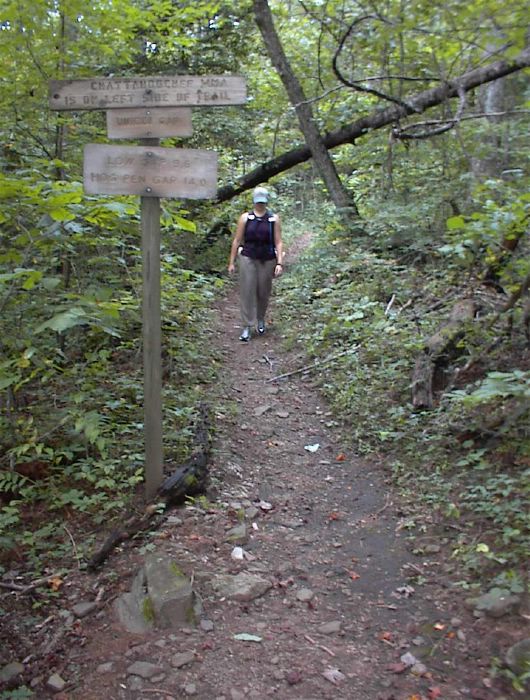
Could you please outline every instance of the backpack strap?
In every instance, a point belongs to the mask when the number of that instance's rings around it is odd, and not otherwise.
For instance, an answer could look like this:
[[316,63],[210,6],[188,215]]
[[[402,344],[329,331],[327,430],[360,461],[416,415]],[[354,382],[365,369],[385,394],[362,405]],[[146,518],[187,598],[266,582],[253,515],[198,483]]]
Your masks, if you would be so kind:
[[274,213],[267,210],[266,214],[268,218],[269,226],[269,242],[271,253],[275,254],[276,253],[275,249],[274,232],[275,221],[275,217]]

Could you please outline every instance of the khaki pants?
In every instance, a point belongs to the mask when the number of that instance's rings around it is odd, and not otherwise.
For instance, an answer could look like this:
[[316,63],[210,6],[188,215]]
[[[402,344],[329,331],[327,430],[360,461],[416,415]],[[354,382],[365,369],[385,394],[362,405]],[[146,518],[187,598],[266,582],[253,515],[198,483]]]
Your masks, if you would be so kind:
[[241,318],[243,326],[255,326],[258,320],[264,320],[270,297],[272,286],[272,281],[276,264],[276,259],[264,261],[256,260],[240,254],[238,258]]

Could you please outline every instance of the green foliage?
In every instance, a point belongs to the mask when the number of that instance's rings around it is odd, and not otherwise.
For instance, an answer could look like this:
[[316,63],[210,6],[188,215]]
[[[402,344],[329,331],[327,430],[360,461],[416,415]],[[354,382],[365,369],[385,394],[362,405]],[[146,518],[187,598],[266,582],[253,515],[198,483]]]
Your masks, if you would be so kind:
[[480,384],[480,386],[468,394],[464,391],[454,392],[452,396],[456,400],[461,400],[465,405],[474,406],[491,402],[497,399],[503,399],[512,397],[520,401],[527,401],[530,397],[530,372],[521,370],[514,370],[511,372],[489,372],[486,377]]
[[[447,243],[439,248],[439,252],[449,257],[457,257],[460,265],[472,266],[478,264],[500,265],[506,255],[506,247],[523,235],[527,229],[530,212],[530,196],[528,192],[521,193],[521,189],[527,188],[527,183],[520,177],[512,184],[497,180],[489,180],[475,188],[473,195],[476,208],[471,214],[454,216],[447,219]],[[529,268],[528,262],[516,256],[512,260],[508,260],[500,271],[501,280],[508,286],[513,285],[519,277],[525,275]]]
[[[530,555],[530,525],[527,506],[530,500],[529,437],[525,422],[528,411],[528,371],[517,367],[493,369],[507,347],[488,359],[493,365],[485,378],[469,386],[455,390],[441,400],[432,412],[416,412],[410,402],[410,385],[414,363],[428,338],[443,320],[443,304],[436,303],[444,296],[448,279],[433,248],[429,256],[412,256],[414,270],[392,257],[393,249],[377,250],[380,239],[358,240],[351,246],[332,217],[327,216],[327,230],[316,233],[312,247],[305,252],[297,266],[281,281],[283,328],[287,343],[303,343],[311,360],[332,357],[339,351],[352,350],[328,362],[317,378],[357,451],[383,453],[393,462],[393,478],[403,492],[416,501],[415,508],[439,519],[459,522],[462,532],[455,544],[455,556],[472,578],[500,568],[513,571]],[[484,417],[499,414],[499,424],[493,440],[483,448],[475,439],[455,440],[464,425],[479,435],[484,429]],[[485,340],[476,330],[460,342],[472,348]],[[508,345],[521,348],[524,339],[519,327]],[[475,538],[476,527],[482,532],[480,548]],[[428,309],[442,306],[442,312],[430,313]],[[511,361],[508,353],[503,363]]]
[[34,697],[34,693],[30,689],[25,686],[22,686],[12,690],[7,690],[0,692],[0,700],[23,700]]

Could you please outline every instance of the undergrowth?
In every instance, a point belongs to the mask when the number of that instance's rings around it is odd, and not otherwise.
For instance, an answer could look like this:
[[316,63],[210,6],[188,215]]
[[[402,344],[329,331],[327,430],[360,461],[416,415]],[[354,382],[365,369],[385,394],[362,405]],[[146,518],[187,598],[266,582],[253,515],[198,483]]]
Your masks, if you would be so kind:
[[[144,472],[143,387],[141,328],[135,308],[134,313],[123,313],[118,333],[108,335],[96,327],[68,328],[65,333],[72,352],[63,355],[62,363],[49,366],[45,375],[35,369],[36,362],[31,357],[18,368],[26,376],[16,385],[18,399],[0,419],[5,451],[0,467],[0,572],[16,569],[36,578],[56,567],[83,567],[93,546],[96,532],[124,514],[141,495]],[[195,412],[220,362],[210,344],[197,344],[197,338],[207,327],[212,301],[223,282],[182,268],[179,260],[164,259],[163,263],[162,330],[164,456],[166,472],[189,457]],[[31,401],[31,411],[25,410],[27,401]]]
[[433,410],[414,410],[411,400],[411,378],[416,359],[423,351],[425,341],[446,319],[454,301],[480,286],[458,263],[452,269],[436,251],[421,255],[413,266],[403,263],[399,252],[378,246],[372,237],[351,241],[330,215],[327,229],[315,232],[313,243],[281,282],[282,329],[287,345],[301,344],[307,351],[309,360],[323,363],[316,378],[357,453],[382,457],[394,481],[415,510],[417,522],[422,522],[451,546],[454,568],[464,587],[500,579],[519,582],[525,578],[525,568],[530,552],[530,435],[527,424],[530,395],[529,356],[521,326],[513,325],[510,333],[500,333],[493,350],[478,361],[473,371],[460,378],[454,372],[468,361],[472,353],[491,342],[493,332],[475,321],[460,342],[460,357],[447,367],[446,390],[437,392]]

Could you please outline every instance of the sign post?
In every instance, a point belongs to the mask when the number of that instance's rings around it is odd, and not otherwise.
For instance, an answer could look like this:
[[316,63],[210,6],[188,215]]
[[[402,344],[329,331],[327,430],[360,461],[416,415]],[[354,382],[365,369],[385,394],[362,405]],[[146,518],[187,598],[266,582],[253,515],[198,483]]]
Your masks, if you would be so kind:
[[139,138],[140,146],[117,146],[102,144],[86,144],[84,154],[84,189],[87,194],[135,194],[141,197],[142,273],[143,279],[142,315],[143,325],[145,467],[145,491],[148,501],[155,496],[163,478],[162,384],[161,357],[160,220],[160,196],[199,199],[215,197],[217,182],[217,154],[211,151],[159,148],[159,137],[192,135],[190,107],[242,104],[246,101],[246,86],[243,78],[236,76],[178,76],[95,78],[86,80],[50,81],[50,108],[56,110],[107,110],[108,138]]
[[[143,290],[142,305],[142,319],[144,382],[145,486],[146,497],[149,501],[156,493],[163,479],[163,441],[162,396],[161,339],[161,289],[160,280],[161,276],[160,253],[160,197],[141,196],[142,261]],[[158,145],[158,139],[152,139],[152,144],[146,138],[145,145]]]

